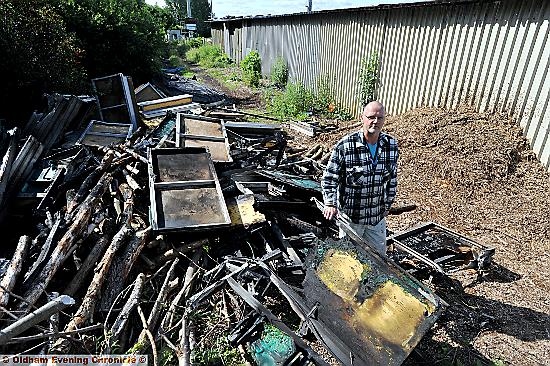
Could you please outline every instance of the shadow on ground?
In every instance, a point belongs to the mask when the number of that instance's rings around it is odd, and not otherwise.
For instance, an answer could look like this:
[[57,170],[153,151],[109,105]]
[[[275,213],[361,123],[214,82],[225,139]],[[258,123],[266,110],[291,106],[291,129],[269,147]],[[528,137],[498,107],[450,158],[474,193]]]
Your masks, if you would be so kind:
[[[510,305],[502,302],[466,293],[461,281],[442,276],[433,281],[436,285],[436,293],[450,305],[431,331],[429,331],[403,364],[408,366],[415,365],[500,365],[497,360],[490,360],[473,348],[474,341],[482,332],[491,331],[508,335],[527,342],[550,339],[547,329],[550,319],[549,315],[529,308]],[[481,279],[485,282],[511,283],[518,280],[521,276],[495,263],[491,271]]]

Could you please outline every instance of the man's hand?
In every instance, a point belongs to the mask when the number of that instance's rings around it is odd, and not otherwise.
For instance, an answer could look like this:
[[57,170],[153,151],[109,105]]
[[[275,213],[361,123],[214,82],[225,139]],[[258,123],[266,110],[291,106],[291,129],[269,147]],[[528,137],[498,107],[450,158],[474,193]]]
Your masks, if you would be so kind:
[[332,206],[325,206],[323,212],[323,216],[328,220],[332,220],[337,214],[337,208]]

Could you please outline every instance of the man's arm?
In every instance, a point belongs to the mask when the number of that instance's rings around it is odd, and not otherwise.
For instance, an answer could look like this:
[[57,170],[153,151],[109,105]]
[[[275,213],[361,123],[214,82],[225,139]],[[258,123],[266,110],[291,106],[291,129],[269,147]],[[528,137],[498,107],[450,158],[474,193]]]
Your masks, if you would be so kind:
[[323,212],[325,218],[330,220],[337,214],[338,198],[338,187],[341,180],[342,168],[344,160],[343,153],[337,144],[333,150],[323,175],[321,183],[325,208]]

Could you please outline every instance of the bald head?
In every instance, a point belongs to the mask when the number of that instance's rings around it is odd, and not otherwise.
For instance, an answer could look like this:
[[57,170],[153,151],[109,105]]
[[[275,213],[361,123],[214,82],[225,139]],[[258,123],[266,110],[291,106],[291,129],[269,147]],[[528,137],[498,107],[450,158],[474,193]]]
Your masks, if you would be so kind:
[[383,126],[385,118],[385,111],[384,107],[380,102],[376,101],[372,101],[365,106],[362,114],[361,119],[363,123],[363,129],[365,137],[370,141],[375,141],[377,140]]
[[379,102],[377,101],[373,101],[364,106],[363,114],[364,113],[367,111],[382,111],[385,117],[385,110],[384,106]]

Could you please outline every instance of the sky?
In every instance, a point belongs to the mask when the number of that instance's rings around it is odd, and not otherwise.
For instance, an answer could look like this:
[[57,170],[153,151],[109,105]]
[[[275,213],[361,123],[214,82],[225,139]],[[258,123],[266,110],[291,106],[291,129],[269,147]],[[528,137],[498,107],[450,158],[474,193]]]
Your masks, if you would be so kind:
[[[265,15],[269,14],[274,15],[304,12],[307,10],[308,0],[246,0],[242,1],[230,0],[211,0],[214,15],[217,19],[226,16],[238,16]],[[372,6],[383,4],[390,4],[414,2],[410,0],[312,0],[312,11],[335,9],[341,9],[357,7]],[[154,5],[165,6],[164,0],[146,0],[147,3]]]

